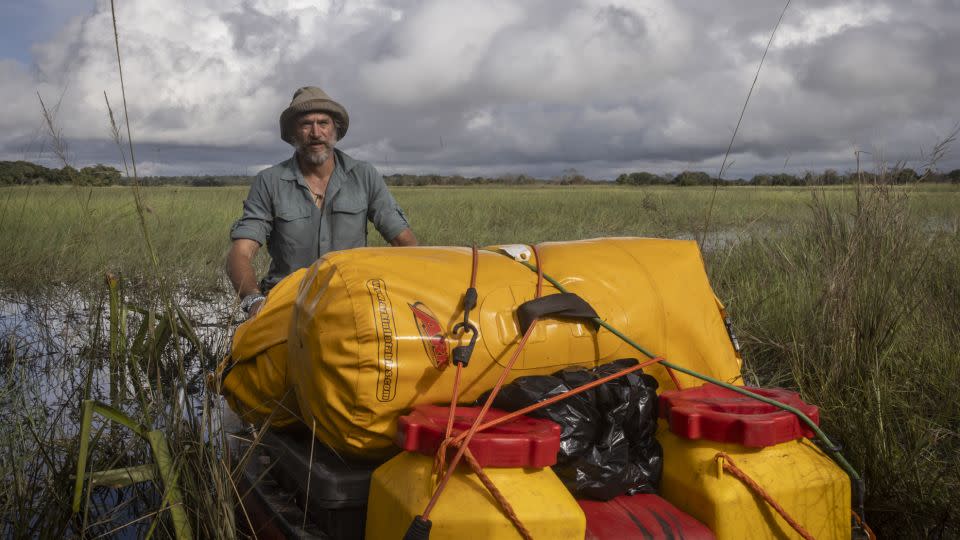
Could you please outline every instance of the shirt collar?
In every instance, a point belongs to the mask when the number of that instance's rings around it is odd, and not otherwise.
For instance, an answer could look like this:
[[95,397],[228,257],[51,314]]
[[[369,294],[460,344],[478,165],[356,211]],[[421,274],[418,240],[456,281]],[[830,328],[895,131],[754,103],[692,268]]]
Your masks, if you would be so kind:
[[347,172],[351,171],[357,164],[357,161],[345,153],[338,149],[334,148],[335,155],[337,156],[338,162],[337,160],[338,165],[342,165],[344,171]]

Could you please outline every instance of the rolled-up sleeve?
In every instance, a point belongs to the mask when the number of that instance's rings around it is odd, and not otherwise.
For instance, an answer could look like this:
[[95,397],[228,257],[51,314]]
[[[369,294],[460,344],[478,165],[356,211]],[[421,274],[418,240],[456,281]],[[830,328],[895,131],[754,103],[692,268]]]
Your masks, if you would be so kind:
[[233,225],[231,229],[231,240],[244,239],[250,239],[258,242],[261,246],[266,244],[272,230],[272,208],[271,201],[263,175],[258,175],[251,187],[247,197],[243,204],[243,214]]
[[367,172],[370,196],[368,210],[368,218],[374,225],[385,241],[390,242],[410,226],[406,216],[388,189],[383,178],[377,170],[370,166]]

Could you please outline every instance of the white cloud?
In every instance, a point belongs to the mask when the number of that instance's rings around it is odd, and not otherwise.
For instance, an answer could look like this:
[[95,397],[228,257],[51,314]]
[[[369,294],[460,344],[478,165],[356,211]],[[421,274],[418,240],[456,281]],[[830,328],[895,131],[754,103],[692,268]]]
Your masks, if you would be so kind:
[[[571,165],[605,177],[624,167],[715,166],[725,150],[770,31],[782,6],[759,0],[733,0],[705,3],[698,0],[529,0],[525,2],[448,0],[397,1],[231,0],[131,0],[117,4],[126,88],[135,140],[148,147],[152,170],[159,172],[189,168],[230,170],[285,158],[288,150],[279,140],[277,118],[297,86],[318,84],[350,110],[352,127],[341,145],[362,157],[398,169],[525,172],[544,175]],[[850,147],[880,141],[894,152],[911,153],[960,119],[960,104],[951,93],[960,83],[960,63],[952,53],[960,44],[960,20],[946,1],[927,0],[902,11],[896,3],[811,0],[791,6],[767,60],[734,148],[740,165],[781,167],[786,154],[798,168],[849,154]],[[0,158],[18,157],[41,130],[37,91],[50,103],[64,96],[56,120],[81,160],[104,159],[102,153],[84,154],[84,141],[101,141],[109,137],[103,91],[117,112],[121,104],[108,0],[98,0],[90,15],[74,18],[51,40],[34,46],[35,70],[11,61],[0,61],[0,94],[5,111],[0,120]]]
[[484,58],[500,31],[519,20],[522,13],[515,3],[504,0],[483,2],[468,0],[449,0],[442,2],[426,2],[424,7],[399,21],[391,31],[392,50],[361,68],[360,79],[368,95],[377,102],[390,106],[417,106],[469,90],[468,86],[475,81],[477,64]]
[[[894,14],[893,8],[886,4],[874,2],[849,2],[836,5],[808,7],[798,3],[796,9],[791,15],[795,22],[788,19],[779,27],[773,46],[778,47],[787,47],[808,45],[820,40],[840,33],[848,29],[863,27],[876,23],[882,23],[891,20]],[[766,46],[769,39],[769,32],[755,35],[750,39],[759,46]]]

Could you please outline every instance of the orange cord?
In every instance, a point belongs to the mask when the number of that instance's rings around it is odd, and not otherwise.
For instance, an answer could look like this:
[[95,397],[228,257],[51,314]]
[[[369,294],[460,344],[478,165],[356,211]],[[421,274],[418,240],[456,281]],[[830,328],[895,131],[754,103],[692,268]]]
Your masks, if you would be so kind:
[[542,294],[543,279],[543,271],[539,253],[535,245],[531,245],[532,251],[534,255],[537,265],[537,280],[535,298],[540,298]]
[[[457,404],[459,397],[459,388],[463,366],[457,363],[451,401],[449,407],[447,423],[446,427],[445,440],[451,438]],[[469,287],[475,289],[477,280],[479,252],[475,243],[472,247],[472,259],[470,283]],[[434,474],[436,474],[444,469],[445,461],[445,447],[441,447],[442,451],[438,452],[435,457],[434,468]]]
[[459,391],[459,387],[463,365],[457,364],[451,402],[449,408],[445,437],[439,449],[434,458],[433,474],[437,475],[445,469],[447,441],[451,439]]
[[814,540],[813,536],[808,532],[786,512],[780,504],[774,500],[772,496],[735,464],[730,456],[724,452],[719,452],[714,456],[714,460],[721,459],[723,470],[728,472],[740,480],[768,503],[792,528],[806,540]]
[[[576,395],[591,389],[615,379],[640,370],[650,365],[663,361],[664,359],[660,357],[655,358],[624,369],[613,374],[605,376],[560,394],[551,397],[513,412],[507,414],[485,423],[479,426],[477,432],[482,431],[492,428],[526,414]],[[464,434],[462,433],[451,441],[451,444],[459,444],[464,439]]]
[[[427,520],[440,495],[444,490],[448,482],[467,449],[470,442],[506,379],[507,376],[518,359],[524,347],[537,324],[538,319],[534,319],[522,337],[513,354],[501,373],[499,378],[470,428],[462,439],[462,443],[458,445],[457,452],[449,465],[448,465],[422,515],[422,520]],[[543,274],[541,260],[536,246],[530,245],[536,259],[538,276],[536,290],[536,298],[540,297],[542,293]],[[445,455],[449,439],[448,437],[441,446],[438,452]]]
[[856,522],[861,526],[862,526],[869,540],[877,540],[876,534],[874,532],[865,521],[863,521],[859,515],[855,511],[851,510],[852,515]]
[[[436,457],[435,466],[439,463],[438,470],[443,470],[446,453],[450,444],[457,446],[457,453],[443,475],[422,515],[426,521],[461,459],[465,459],[482,483],[500,505],[505,514],[524,539],[530,540],[531,536],[507,500],[485,473],[468,448],[469,442],[477,432],[491,428],[533,411],[586,391],[617,378],[639,370],[649,365],[663,361],[663,357],[656,357],[545,400],[485,423],[481,423],[532,333],[539,319],[534,319],[521,339],[517,347],[469,430],[451,438],[462,367],[458,365],[448,419],[445,439],[441,444]],[[714,459],[721,459],[723,469],[736,477],[762,498],[799,534],[806,540],[814,540],[811,534],[793,519],[772,496],[737,466],[729,455],[719,451]],[[537,261],[537,279],[536,298],[542,295],[543,270],[536,246],[531,246]],[[473,246],[473,268],[471,278],[471,287],[475,287],[477,270],[477,247]],[[865,522],[853,511],[854,519],[865,528],[870,540],[875,540],[876,536]],[[673,370],[666,369],[677,389],[682,388]]]
[[470,284],[470,288],[476,288],[476,284],[478,271],[478,247],[474,244],[472,247],[472,268]]
[[[460,459],[465,459],[482,483],[500,505],[505,514],[523,538],[529,540],[531,536],[507,500],[485,473],[468,448],[469,442],[477,432],[494,427],[520,416],[589,390],[612,380],[640,370],[649,365],[663,361],[663,357],[657,357],[607,376],[595,380],[571,390],[485,423],[481,423],[503,384],[507,375],[518,358],[538,321],[536,318],[522,337],[517,347],[469,430],[451,438],[454,412],[458,395],[461,370],[459,365],[456,375],[447,426],[446,436],[439,448],[434,461],[435,472],[446,470],[435,490],[422,515],[422,519],[427,520],[440,495],[444,490]],[[531,246],[537,261],[538,278],[537,282],[536,297],[540,297],[542,293],[543,274],[539,254],[535,246]],[[458,450],[449,466],[445,465],[447,450],[452,443]],[[471,286],[475,286],[476,270],[476,250],[474,246],[474,265]],[[675,385],[681,388],[672,370],[667,369]]]
[[[456,467],[459,463],[469,443],[486,413],[489,409],[496,395],[513,365],[519,357],[520,353],[536,326],[537,320],[535,319],[521,339],[516,350],[502,372],[498,381],[474,422],[463,438],[463,443],[458,445],[458,450],[441,479],[422,516],[424,520],[428,519],[430,512],[435,505],[439,496],[445,488]],[[448,444],[441,444],[440,452],[445,452]]]
[[482,483],[500,505],[505,514],[521,535],[526,540],[532,540],[532,536],[528,529],[524,526],[508,501],[486,474],[483,468],[468,449],[464,452],[464,458]]
[[[510,421],[516,418],[576,395],[626,375],[640,370],[652,364],[660,362],[663,358],[657,357],[652,359],[595,380],[568,391],[551,397],[513,412],[506,414],[488,422],[482,424],[477,428],[477,432],[484,431]],[[434,475],[444,469],[447,449],[451,444],[457,446],[462,443],[467,433],[463,432],[451,438],[452,425],[449,421],[446,438],[442,441],[436,457]]]
[[676,375],[674,370],[668,367],[664,366],[673,383],[678,390],[684,390]]
[[458,364],[456,367],[455,377],[452,394],[452,399],[450,404],[445,436],[448,438],[451,436],[455,415],[456,408],[459,395],[459,388],[463,366]]
[[[446,430],[446,437],[449,438],[451,436],[456,407],[459,397],[459,387],[463,366],[459,364],[457,366],[454,384],[452,392],[452,398],[449,409],[448,420]],[[477,280],[479,255],[477,245],[472,245],[472,267],[469,287],[475,289]]]

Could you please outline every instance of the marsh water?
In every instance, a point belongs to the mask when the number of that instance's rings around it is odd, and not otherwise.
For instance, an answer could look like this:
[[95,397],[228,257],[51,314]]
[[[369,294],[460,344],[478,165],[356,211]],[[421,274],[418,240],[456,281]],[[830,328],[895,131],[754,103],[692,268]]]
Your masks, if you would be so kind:
[[[83,293],[64,286],[29,293],[0,291],[0,443],[4,454],[0,460],[0,480],[16,489],[0,499],[6,514],[0,512],[0,537],[15,537],[28,530],[32,536],[92,534],[134,539],[147,535],[160,502],[160,490],[150,482],[119,488],[99,486],[90,491],[83,514],[64,524],[64,529],[51,531],[43,525],[49,505],[61,506],[57,515],[62,517],[73,493],[58,493],[57,500],[29,500],[49,496],[45,479],[72,473],[80,431],[80,408],[85,398],[113,405],[137,419],[143,418],[145,388],[136,388],[130,365],[111,364],[109,303],[106,290]],[[174,393],[152,400],[148,407],[159,407],[167,412],[174,406],[181,421],[195,425],[205,407],[223,407],[222,400],[205,389],[204,378],[223,355],[238,316],[234,302],[227,295],[209,295],[199,298],[184,295],[173,300],[190,321],[198,340],[178,339],[183,360],[183,378],[145,365],[139,382]],[[147,443],[129,431],[95,416],[92,427],[91,459],[97,462],[98,453],[117,460],[116,466],[135,466],[151,459]],[[135,301],[127,301],[123,344],[130,348],[146,318]],[[169,358],[172,341],[161,354]],[[170,418],[165,414],[153,414],[155,418]],[[38,507],[37,515],[24,515]]]

